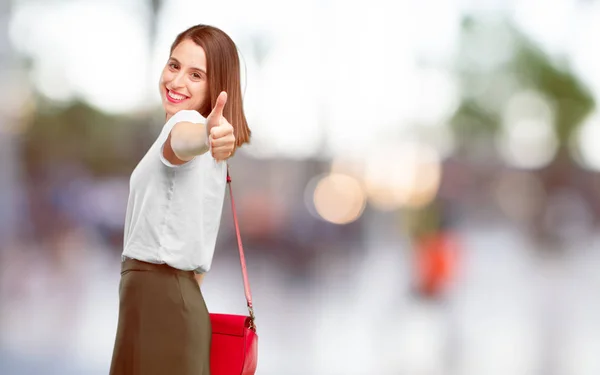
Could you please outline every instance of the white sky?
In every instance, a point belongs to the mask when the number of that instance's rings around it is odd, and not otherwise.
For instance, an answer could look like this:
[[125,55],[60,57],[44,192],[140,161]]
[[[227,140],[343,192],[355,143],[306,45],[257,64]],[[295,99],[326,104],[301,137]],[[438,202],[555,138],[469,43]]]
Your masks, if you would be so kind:
[[[441,122],[452,110],[456,102],[456,84],[443,65],[426,69],[416,66],[419,58],[436,63],[448,64],[456,46],[461,11],[467,9],[512,14],[518,25],[554,55],[567,54],[577,72],[590,84],[597,97],[600,89],[600,51],[593,48],[595,36],[600,34],[600,3],[575,6],[576,0],[485,0],[360,1],[324,0],[281,1],[275,0],[237,0],[206,2],[194,0],[171,0],[165,2],[158,29],[158,44],[155,51],[150,51],[147,39],[148,9],[144,0],[118,1],[114,0],[22,1],[15,2],[10,35],[16,48],[32,55],[35,61],[34,82],[43,93],[58,100],[81,96],[97,107],[110,112],[129,112],[160,103],[156,88],[160,71],[168,53],[168,47],[177,33],[196,23],[208,23],[218,26],[231,35],[244,55],[248,71],[245,107],[255,135],[255,153],[305,157],[318,151],[324,134],[334,153],[367,152],[383,137],[395,137],[402,126],[418,122]],[[261,67],[256,64],[250,42],[253,35],[263,35],[269,39],[269,54]]]

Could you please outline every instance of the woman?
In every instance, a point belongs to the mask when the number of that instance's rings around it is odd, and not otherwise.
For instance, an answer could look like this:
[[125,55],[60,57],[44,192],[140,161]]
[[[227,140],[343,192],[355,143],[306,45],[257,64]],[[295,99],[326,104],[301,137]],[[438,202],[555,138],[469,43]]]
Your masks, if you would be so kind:
[[166,114],[166,123],[157,139],[132,173],[125,227],[123,258],[119,291],[120,301],[118,325],[110,375],[208,375],[210,371],[210,352],[211,330],[209,315],[199,286],[205,273],[210,269],[221,216],[226,185],[226,159],[232,155],[236,148],[249,141],[250,133],[242,106],[239,61],[235,44],[223,31],[211,26],[197,25],[181,33],[172,44],[170,56],[160,78],[159,89]]

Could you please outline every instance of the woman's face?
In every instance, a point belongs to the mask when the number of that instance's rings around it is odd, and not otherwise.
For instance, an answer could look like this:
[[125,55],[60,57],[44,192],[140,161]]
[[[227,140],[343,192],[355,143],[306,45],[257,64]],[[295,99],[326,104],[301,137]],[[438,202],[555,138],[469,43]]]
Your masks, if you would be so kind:
[[204,49],[193,42],[192,40],[186,39],[177,45],[173,51],[162,73],[159,84],[159,88],[163,106],[167,115],[167,120],[173,115],[181,110],[199,110],[204,102],[208,99],[208,87],[206,61],[206,55]]

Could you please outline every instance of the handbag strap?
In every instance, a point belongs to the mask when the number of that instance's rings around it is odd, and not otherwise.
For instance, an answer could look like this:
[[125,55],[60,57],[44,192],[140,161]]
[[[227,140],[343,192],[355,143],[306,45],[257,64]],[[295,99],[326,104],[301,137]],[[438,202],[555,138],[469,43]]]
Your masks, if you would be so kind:
[[227,166],[227,185],[228,185],[232,211],[234,224],[237,238],[237,242],[239,251],[240,261],[243,279],[245,295],[248,309],[251,321],[250,322],[250,328],[255,328],[254,320],[255,320],[250,287],[248,277],[246,264],[242,242],[240,232],[233,194],[231,184],[231,179],[229,171],[229,166]]

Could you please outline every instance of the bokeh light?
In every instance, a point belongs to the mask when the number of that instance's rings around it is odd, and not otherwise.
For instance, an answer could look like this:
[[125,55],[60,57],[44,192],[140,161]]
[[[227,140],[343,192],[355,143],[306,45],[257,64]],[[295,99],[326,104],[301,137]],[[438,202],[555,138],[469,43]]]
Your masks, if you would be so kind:
[[314,191],[314,205],[321,218],[335,224],[347,224],[358,219],[362,213],[365,207],[366,199],[364,191],[359,181],[352,177],[340,174],[329,174],[324,177],[318,182]]
[[392,210],[404,207],[416,208],[424,206],[436,196],[441,179],[441,159],[439,153],[432,147],[426,144],[415,142],[400,143],[397,147],[392,147],[376,151],[367,159],[365,167],[365,181],[369,202],[379,209],[384,210]]
[[586,119],[573,136],[572,142],[570,142],[571,152],[577,162],[584,167],[596,171],[600,171],[600,149],[599,145],[600,139],[600,119],[597,113]]
[[496,141],[497,148],[504,161],[510,165],[518,168],[531,169],[542,168],[551,162],[555,155],[558,148],[558,142],[553,127],[554,116],[552,108],[540,94],[530,91],[515,94],[508,102],[503,115],[502,129],[498,134]]

